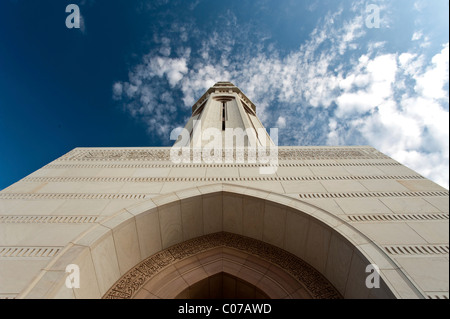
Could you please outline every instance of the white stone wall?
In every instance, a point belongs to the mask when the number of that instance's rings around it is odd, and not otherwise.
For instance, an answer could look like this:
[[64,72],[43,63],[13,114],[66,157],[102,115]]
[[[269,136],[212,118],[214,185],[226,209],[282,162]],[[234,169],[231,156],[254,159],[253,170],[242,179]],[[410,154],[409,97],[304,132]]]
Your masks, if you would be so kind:
[[[363,267],[355,261],[347,261],[346,252],[355,251],[353,247],[333,236],[333,227],[337,230],[353,229],[345,240],[351,241],[352,232],[356,231],[365,236],[394,263],[425,297],[434,298],[448,296],[448,218],[449,210],[448,191],[370,147],[279,147],[279,167],[274,175],[261,175],[256,164],[174,164],[170,161],[168,148],[82,148],[76,149],[0,192],[0,296],[4,298],[26,295],[32,290],[34,296],[44,295],[55,287],[32,286],[38,283],[42,286],[43,270],[58,266],[59,272],[44,272],[48,284],[67,275],[62,271],[64,261],[57,258],[79,241],[94,241],[97,233],[107,237],[94,247],[88,245],[77,247],[77,257],[84,271],[99,273],[101,267],[116,267],[101,279],[96,278],[98,293],[89,296],[100,297],[117,278],[144,257],[170,245],[205,234],[224,230],[261,240],[302,256],[305,260],[330,278],[338,289],[345,292],[343,279],[339,277],[339,263],[351,262],[356,267]],[[203,215],[202,228],[196,221],[201,220],[197,206],[212,211],[218,204],[219,198],[204,196],[200,205],[199,199],[185,199],[179,204],[168,205],[164,214],[135,216],[141,222],[121,225],[120,230],[108,225],[108,219],[119,214],[122,210],[153,200],[158,206],[180,201],[175,192],[197,192],[199,187],[218,187],[221,191],[224,184],[238,186],[249,191],[254,189],[309,205],[317,210],[324,211],[334,218],[329,230],[291,233],[294,229],[322,227],[311,219],[308,224],[279,206],[249,198],[241,201],[235,196],[221,195],[223,215]],[[401,291],[404,280],[399,278],[397,269],[383,269],[383,277]],[[140,243],[132,249],[115,247],[113,237],[121,238],[121,242]],[[288,240],[286,236],[295,236],[295,242],[316,242],[314,248],[309,250]],[[62,288],[54,296],[78,297]],[[361,251],[373,256],[373,246],[360,245]],[[331,246],[333,251],[342,251],[341,257],[326,257]],[[159,244],[156,234],[158,229],[165,234]],[[108,251],[115,251],[117,261],[105,259],[112,256]],[[138,230],[145,225],[146,233]]]

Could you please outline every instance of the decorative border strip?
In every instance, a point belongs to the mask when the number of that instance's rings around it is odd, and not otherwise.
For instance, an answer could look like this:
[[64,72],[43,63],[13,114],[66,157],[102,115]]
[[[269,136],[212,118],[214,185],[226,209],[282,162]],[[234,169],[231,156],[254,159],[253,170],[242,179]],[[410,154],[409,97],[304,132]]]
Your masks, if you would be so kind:
[[147,258],[134,267],[120,278],[103,297],[105,299],[130,299],[149,280],[166,267],[173,263],[207,250],[218,247],[228,247],[240,250],[263,259],[277,265],[287,272],[305,286],[314,298],[319,299],[335,299],[342,298],[338,292],[320,273],[305,262],[297,257],[279,248],[257,240],[242,236],[224,232],[220,232],[199,237],[173,246],[154,255]]
[[150,198],[148,194],[119,194],[97,193],[88,193],[90,194],[82,193],[0,193],[0,199],[20,199],[18,200],[27,199],[80,199],[84,200],[89,199],[127,199],[131,200],[144,199]]
[[100,217],[94,216],[56,216],[42,215],[38,216],[30,215],[7,215],[5,216],[0,216],[0,223],[57,223],[62,224],[60,223],[80,224],[93,223],[97,223]]
[[[21,199],[80,199],[117,199],[142,200],[150,198],[151,194],[122,194],[118,193],[114,194],[106,193],[0,193],[0,199]],[[300,199],[341,198],[387,197],[419,197],[432,196],[436,197],[449,196],[448,192],[440,191],[434,192],[366,192],[344,193],[311,193],[299,194]]]
[[45,246],[47,247],[0,247],[0,258],[14,257],[18,258],[19,257],[29,258],[33,257],[50,258],[56,256],[60,252],[63,247],[51,247]]
[[383,246],[386,252],[392,255],[442,255],[449,254],[449,245],[392,245],[390,246]]
[[430,299],[449,299],[449,293],[447,292],[428,292],[430,293],[426,293],[429,300]]
[[[225,168],[229,167],[246,168],[252,168],[266,167],[269,165],[251,164],[179,164],[174,164],[170,162],[166,164],[54,164],[50,163],[43,167],[46,169],[57,169],[80,168]],[[371,162],[333,163],[278,163],[277,167],[347,167],[384,166],[403,166],[399,163],[390,161],[382,161],[378,162]]]
[[449,220],[449,214],[442,214],[432,213],[430,214],[390,214],[368,215],[348,215],[346,216],[350,222],[381,222],[385,221],[389,222],[396,221],[417,221],[432,220],[430,221],[437,220]]
[[340,193],[309,193],[299,194],[299,197],[303,199],[310,199],[333,198],[355,198],[378,197],[414,197],[437,196],[449,196],[448,191],[439,191],[429,192],[419,191],[417,192],[362,192]]
[[[171,148],[113,149],[107,149],[95,148],[85,150],[81,149],[72,151],[56,160],[94,161],[120,161],[124,160],[139,161],[145,160],[158,161],[166,161],[170,160]],[[314,160],[333,159],[389,159],[389,157],[373,148],[351,148],[345,147],[309,148],[287,148],[279,147],[277,150],[279,159],[289,160],[292,159],[310,159]],[[221,156],[225,158],[225,154],[233,154],[234,159],[237,153],[242,153],[246,159],[249,153],[248,149],[239,150],[229,149],[224,149]]]
[[24,182],[177,182],[184,181],[188,182],[197,181],[279,181],[317,181],[340,180],[388,180],[386,179],[401,180],[423,179],[425,178],[419,175],[399,176],[377,175],[375,176],[307,176],[285,177],[222,177],[27,177],[21,180]]

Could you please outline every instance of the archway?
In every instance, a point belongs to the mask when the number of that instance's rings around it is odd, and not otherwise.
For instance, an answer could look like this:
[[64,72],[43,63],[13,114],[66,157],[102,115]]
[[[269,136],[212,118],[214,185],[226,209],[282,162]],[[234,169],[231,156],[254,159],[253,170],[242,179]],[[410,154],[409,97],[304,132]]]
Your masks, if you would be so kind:
[[[401,269],[384,251],[342,219],[312,205],[290,197],[239,186],[223,184],[215,184],[190,189],[160,196],[121,211],[98,224],[68,245],[41,273],[38,278],[20,297],[54,298],[67,296],[65,267],[69,264],[79,265],[81,278],[80,288],[73,288],[71,295],[77,298],[101,298],[129,271],[148,258],[182,243],[218,233],[226,233],[259,241],[288,253],[310,266],[325,279],[345,298],[402,298],[423,297],[418,290],[404,274]],[[366,267],[370,264],[376,264],[380,270],[380,288],[370,290],[366,285]],[[133,290],[136,282],[130,281],[127,290]],[[133,296],[134,292],[127,295]]]
[[211,298],[264,298],[279,299],[283,298],[322,299],[341,298],[339,292],[318,272],[312,267],[297,257],[279,248],[261,241],[238,235],[224,232],[220,232],[203,236],[180,243],[149,257],[135,266],[119,279],[108,291],[103,298],[109,299],[138,298],[154,298],[173,299],[181,296],[185,298],[201,298],[201,296]]

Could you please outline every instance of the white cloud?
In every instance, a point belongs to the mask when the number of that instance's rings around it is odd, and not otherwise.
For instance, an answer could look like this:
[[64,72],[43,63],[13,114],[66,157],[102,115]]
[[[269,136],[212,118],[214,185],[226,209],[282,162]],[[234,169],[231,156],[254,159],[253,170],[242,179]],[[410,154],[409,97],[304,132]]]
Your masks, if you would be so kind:
[[120,99],[121,96],[123,92],[123,84],[119,82],[115,82],[113,86],[113,97],[116,99]]
[[420,12],[421,11],[426,7],[426,1],[422,0],[418,0],[420,1],[415,1],[414,4],[414,8],[415,10]]
[[449,71],[449,44],[447,43],[444,47],[440,53],[435,55],[432,60],[432,64],[427,70],[424,74],[419,75],[415,77],[416,83],[417,83],[415,89],[418,93],[426,97],[431,98],[435,98],[439,99],[448,97],[448,91],[444,90],[444,85],[448,83]]
[[397,68],[396,56],[391,54],[376,56],[373,60],[368,60],[368,57],[364,55],[359,60],[359,64],[340,83],[340,87],[343,91],[336,99],[337,108],[336,115],[341,118],[358,114],[363,114],[376,108],[383,104],[392,94],[392,86],[394,82]]
[[[197,51],[187,48],[174,50],[174,44],[167,40],[160,50],[146,55],[141,63],[131,72],[128,81],[115,83],[113,87],[114,97],[122,96],[125,107],[134,116],[142,118],[148,125],[149,131],[158,134],[161,139],[169,140],[169,133],[171,129],[185,124],[176,120],[175,114],[188,111],[198,98],[217,81],[231,80],[256,104],[258,115],[266,127],[284,128],[280,132],[280,142],[288,144],[320,144],[341,145],[368,144],[448,188],[448,151],[449,147],[448,98],[448,44],[429,61],[424,54],[405,52],[387,53],[386,42],[380,41],[365,43],[366,52],[361,45],[366,34],[363,17],[359,12],[363,12],[364,2],[360,2],[359,10],[355,7],[356,16],[345,20],[342,9],[326,15],[311,33],[310,38],[297,49],[283,55],[272,48],[266,49],[259,45],[248,45],[251,41],[241,32],[242,38],[234,37],[236,20],[231,17],[228,32],[217,33],[214,29],[203,35],[197,30],[202,40]],[[413,38],[426,39],[425,35],[417,33]],[[180,30],[180,35],[189,32],[184,25]],[[175,91],[181,95],[178,101],[173,98]]]
[[[368,87],[349,94],[345,92],[337,98],[338,109],[336,114],[343,120],[350,121],[351,111],[355,110],[370,112],[361,120],[350,122],[354,129],[361,133],[368,143],[390,156],[422,174],[448,188],[449,132],[448,91],[445,87],[448,83],[448,44],[446,44],[440,53],[436,54],[432,59],[427,68],[423,69],[425,58],[416,54],[406,53],[399,54],[397,67],[395,55],[382,55],[368,62],[367,68],[361,71],[371,74],[371,81]],[[399,99],[395,98],[395,81],[399,76],[417,82],[413,90],[405,91]],[[337,135],[341,133],[336,123],[330,126],[329,143],[341,141]],[[354,80],[359,74],[360,70],[346,77]],[[443,99],[447,99],[445,109],[442,104]],[[350,84],[346,84],[344,89],[348,90]]]
[[286,121],[285,117],[281,116],[280,116],[277,121],[276,123],[276,127],[282,129],[286,127]]
[[416,31],[413,35],[411,40],[414,41],[420,40],[423,36],[423,35],[422,31]]
[[150,74],[159,76],[160,77],[166,76],[169,83],[171,87],[174,87],[183,77],[188,71],[186,58],[177,58],[159,57],[154,58],[150,58],[148,62],[149,63],[148,67],[149,67]]
[[[351,46],[353,41],[358,38],[359,38],[366,33],[363,28],[364,24],[363,18],[362,16],[358,16],[351,21],[346,23],[345,22],[343,29],[343,33],[338,41],[339,43],[339,52],[342,56],[344,54],[349,46]],[[350,47],[353,48],[355,47]]]
[[81,33],[85,34],[86,32],[86,28],[85,21],[84,17],[80,14],[79,19],[80,19],[79,24],[80,22],[79,26],[79,30],[81,31]]

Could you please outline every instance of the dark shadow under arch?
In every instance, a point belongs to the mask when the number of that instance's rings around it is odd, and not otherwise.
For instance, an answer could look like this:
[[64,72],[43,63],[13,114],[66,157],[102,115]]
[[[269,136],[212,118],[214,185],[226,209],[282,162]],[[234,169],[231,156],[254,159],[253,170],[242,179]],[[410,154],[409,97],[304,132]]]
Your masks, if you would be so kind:
[[224,272],[220,272],[197,282],[193,285],[188,287],[175,297],[177,299],[270,299],[270,297],[257,287],[243,279]]

